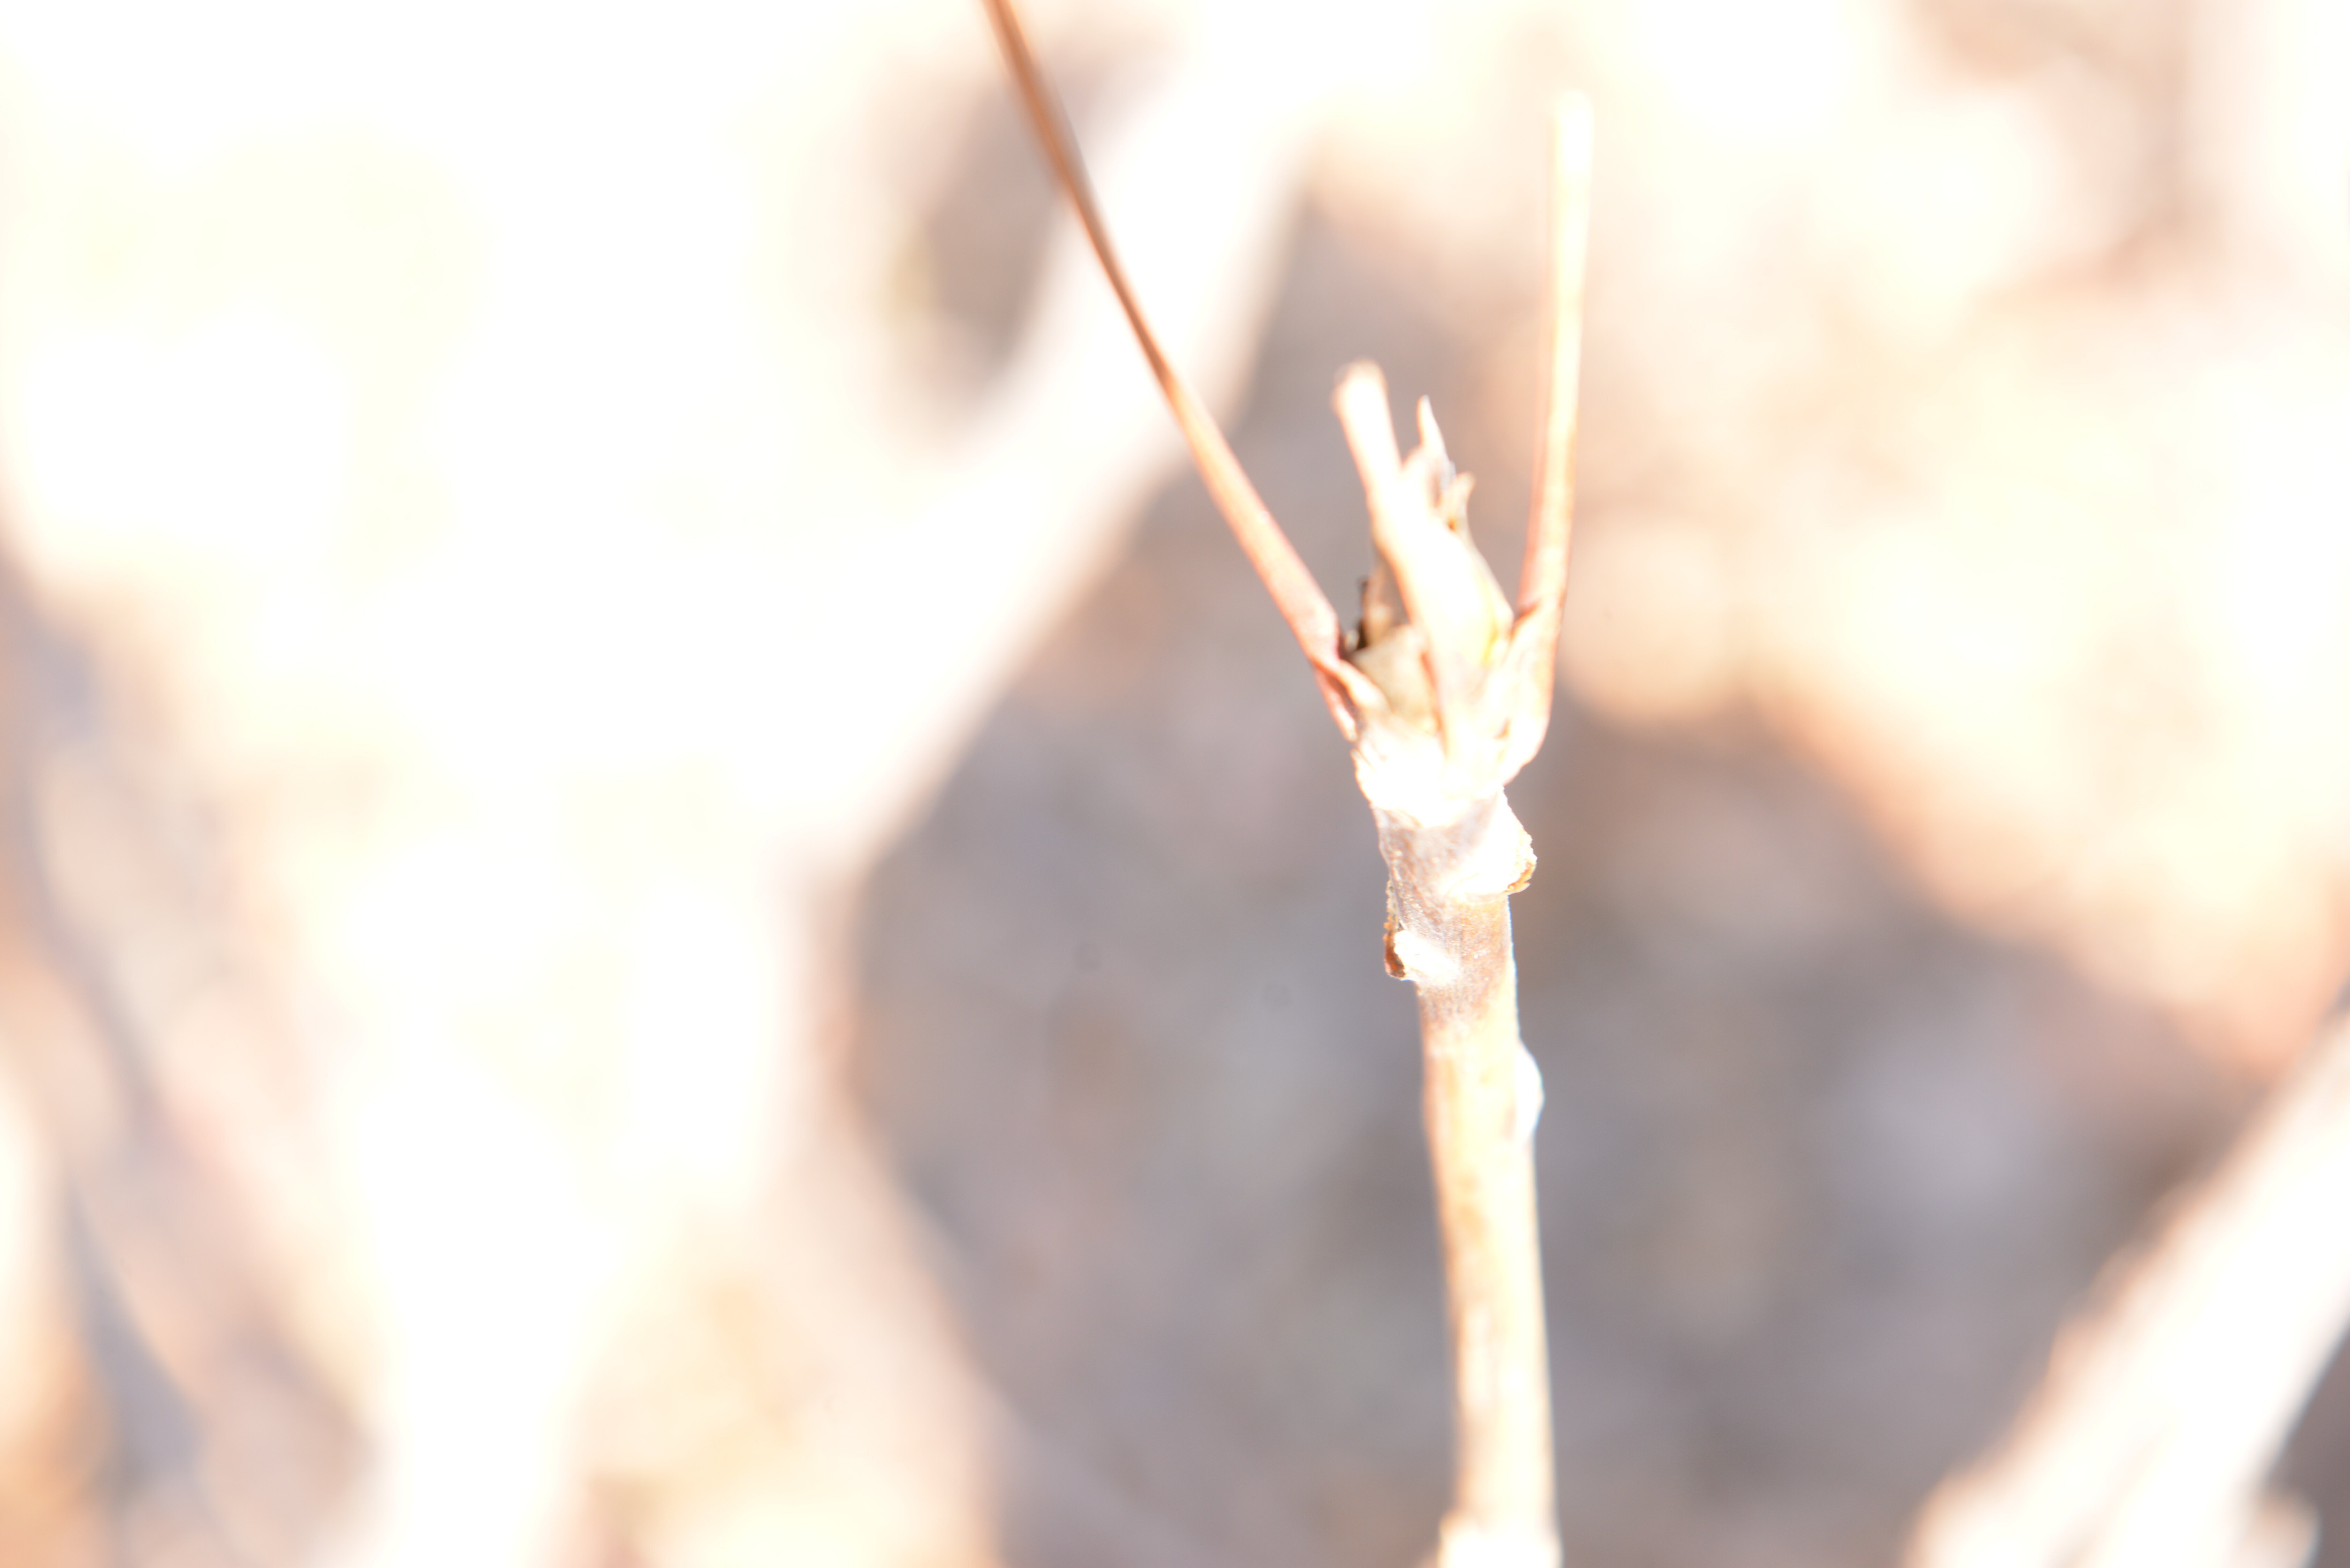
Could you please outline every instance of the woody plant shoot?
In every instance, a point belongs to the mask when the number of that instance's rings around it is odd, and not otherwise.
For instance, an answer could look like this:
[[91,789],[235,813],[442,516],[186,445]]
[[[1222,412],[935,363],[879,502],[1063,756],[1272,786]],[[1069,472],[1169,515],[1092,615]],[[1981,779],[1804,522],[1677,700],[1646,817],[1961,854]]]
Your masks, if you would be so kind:
[[1508,897],[1529,883],[1535,857],[1503,791],[1538,750],[1548,728],[1568,551],[1590,165],[1590,109],[1580,94],[1565,97],[1556,114],[1547,375],[1532,516],[1517,600],[1512,605],[1466,530],[1469,477],[1454,472],[1429,402],[1418,404],[1418,446],[1400,453],[1380,370],[1361,361],[1343,371],[1334,400],[1367,495],[1375,562],[1351,635],[1253,487],[1213,419],[1162,351],[1112,246],[1071,132],[1008,0],[984,0],[1017,90],[1062,190],[1075,209],[1210,492],[1295,638],[1352,757],[1389,873],[1386,957],[1389,972],[1416,985],[1424,1051],[1424,1106],[1445,1263],[1454,1389],[1455,1480],[1434,1560],[1438,1568],[1554,1568],[1557,1562],[1549,1388],[1531,1140],[1541,1101],[1540,1077],[1520,1039]]

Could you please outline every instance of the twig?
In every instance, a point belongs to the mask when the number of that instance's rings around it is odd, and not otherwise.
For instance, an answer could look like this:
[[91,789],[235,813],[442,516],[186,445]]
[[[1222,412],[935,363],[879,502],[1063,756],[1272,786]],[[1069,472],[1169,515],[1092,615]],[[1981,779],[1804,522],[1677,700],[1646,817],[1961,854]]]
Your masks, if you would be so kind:
[[1517,736],[1522,763],[1536,753],[1547,724],[1567,573],[1579,406],[1579,374],[1590,203],[1592,128],[1588,99],[1574,94],[1564,100],[1556,116],[1549,313],[1550,348],[1534,498],[1519,597],[1522,674],[1539,692],[1526,703],[1530,719],[1538,714],[1541,726]]
[[1038,67],[1010,0],[985,0],[987,11],[1028,116],[1063,190],[1071,202],[1210,492],[1309,660],[1336,721],[1351,740],[1351,717],[1344,693],[1343,648],[1337,615],[1250,483],[1213,419],[1164,353],[1137,299],[1110,240],[1064,112]]
[[1032,57],[1009,0],[985,2],[1027,111],[1214,497],[1304,650],[1353,756],[1389,872],[1388,967],[1417,985],[1425,1056],[1425,1108],[1446,1264],[1455,1379],[1456,1478],[1436,1557],[1440,1568],[1551,1568],[1557,1561],[1549,1390],[1532,1151],[1541,1079],[1519,1038],[1508,898],[1531,877],[1534,857],[1503,789],[1538,749],[1546,731],[1567,558],[1590,147],[1589,105],[1577,95],[1563,102],[1558,121],[1550,374],[1523,582],[1514,611],[1466,532],[1467,478],[1455,476],[1430,406],[1419,406],[1419,446],[1399,455],[1381,377],[1373,366],[1354,365],[1341,378],[1336,406],[1367,491],[1377,561],[1355,637],[1341,643],[1335,613],[1245,477],[1217,427],[1160,349],[1110,244],[1065,121]]
[[2058,1338],[2044,1381],[1996,1449],[1936,1490],[1920,1516],[1905,1562],[1911,1568],[2294,1568],[2314,1540],[2305,1509],[2263,1493],[2265,1479],[2300,1407],[2350,1319],[2350,1021],[2321,1038],[2229,1156],[2143,1250],[2106,1282],[2096,1303]]

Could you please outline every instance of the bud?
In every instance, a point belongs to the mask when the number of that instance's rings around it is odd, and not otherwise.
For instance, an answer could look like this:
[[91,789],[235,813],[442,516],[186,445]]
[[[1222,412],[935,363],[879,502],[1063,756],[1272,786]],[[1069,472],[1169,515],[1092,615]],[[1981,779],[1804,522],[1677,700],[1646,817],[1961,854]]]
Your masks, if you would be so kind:
[[1496,793],[1515,771],[1508,739],[1530,692],[1511,653],[1517,622],[1508,599],[1467,532],[1465,507],[1472,482],[1455,473],[1429,402],[1419,404],[1419,445],[1407,457],[1399,455],[1389,417],[1385,382],[1376,366],[1357,362],[1342,375],[1335,401],[1367,492],[1377,564],[1364,588],[1361,621],[1348,649],[1359,729],[1354,743],[1359,781],[1374,805],[1430,826],[1455,820],[1476,803]]

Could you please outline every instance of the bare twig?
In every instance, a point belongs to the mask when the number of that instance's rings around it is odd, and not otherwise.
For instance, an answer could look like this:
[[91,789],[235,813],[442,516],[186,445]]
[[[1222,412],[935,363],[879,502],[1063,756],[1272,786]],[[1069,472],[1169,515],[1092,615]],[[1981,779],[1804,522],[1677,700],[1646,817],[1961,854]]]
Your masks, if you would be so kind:
[[1342,380],[1336,404],[1368,493],[1379,566],[1368,588],[1356,662],[1379,689],[1355,747],[1357,779],[1370,803],[1389,875],[1388,968],[1417,985],[1424,1053],[1424,1106],[1445,1259],[1454,1366],[1456,1486],[1438,1551],[1439,1568],[1546,1568],[1556,1561],[1548,1376],[1531,1137],[1540,1103],[1540,1078],[1519,1037],[1508,899],[1533,874],[1532,847],[1502,792],[1512,704],[1527,688],[1508,683],[1509,607],[1458,523],[1466,485],[1451,478],[1432,414],[1421,404],[1422,445],[1399,460],[1378,372],[1358,364]]
[[1304,649],[1353,755],[1389,871],[1388,967],[1418,986],[1425,1058],[1425,1108],[1446,1264],[1455,1376],[1456,1481],[1437,1553],[1440,1568],[1551,1568],[1557,1561],[1551,1421],[1532,1146],[1541,1079],[1519,1038],[1508,898],[1531,877],[1534,857],[1503,789],[1538,749],[1547,727],[1567,556],[1590,147],[1590,109],[1575,96],[1559,113],[1550,375],[1525,570],[1514,612],[1466,531],[1467,478],[1455,475],[1430,406],[1419,405],[1419,445],[1400,455],[1379,371],[1357,364],[1342,376],[1336,403],[1367,495],[1376,562],[1356,636],[1341,644],[1335,614],[1240,469],[1222,434],[1160,349],[1110,244],[1066,126],[1006,0],[985,2],[1031,119],[1214,496]]
[[1521,765],[1536,753],[1546,731],[1565,596],[1572,517],[1592,151],[1591,111],[1587,99],[1575,93],[1562,99],[1556,120],[1549,312],[1550,348],[1534,498],[1519,595],[1520,623],[1513,639],[1523,679],[1535,689],[1526,702],[1525,725],[1515,737]]
[[2317,1043],[2226,1159],[2139,1253],[2108,1279],[2095,1305],[2059,1337],[2045,1379],[2001,1444],[1972,1469],[1942,1484],[1922,1512],[1905,1561],[1912,1568],[2291,1568],[2305,1560],[2314,1535],[2305,1509],[2263,1493],[2267,1472],[2350,1315],[2350,1022],[2340,1022]]
[[1028,117],[1172,411],[1203,481],[1307,658],[1340,730],[1351,739],[1354,728],[1336,613],[1251,483],[1213,419],[1164,353],[1131,287],[1099,213],[1085,167],[1056,98],[1038,67],[1010,0],[985,0],[986,7]]
[[1389,874],[1388,966],[1418,986],[1425,1059],[1424,1102],[1446,1262],[1455,1373],[1456,1488],[1439,1548],[1439,1568],[1502,1565],[1544,1568],[1557,1560],[1548,1376],[1531,1139],[1541,1100],[1540,1076],[1519,1038],[1507,896],[1531,878],[1534,857],[1503,789],[1538,749],[1547,726],[1566,559],[1590,148],[1589,106],[1577,95],[1560,106],[1551,375],[1527,561],[1516,618],[1466,533],[1467,481],[1454,476],[1431,409],[1419,405],[1419,447],[1399,459],[1379,372],[1359,364],[1343,376],[1336,402],[1368,497],[1378,559],[1351,661],[1378,690],[1365,705],[1354,747],[1358,782],[1372,807]]

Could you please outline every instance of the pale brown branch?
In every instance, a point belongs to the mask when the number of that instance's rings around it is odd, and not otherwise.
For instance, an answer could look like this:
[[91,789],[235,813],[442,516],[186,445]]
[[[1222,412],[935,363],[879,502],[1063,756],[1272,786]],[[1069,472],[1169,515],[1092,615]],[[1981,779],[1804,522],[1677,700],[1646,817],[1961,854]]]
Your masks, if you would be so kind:
[[1532,1138],[1540,1106],[1540,1077],[1520,1040],[1508,898],[1531,877],[1534,860],[1523,830],[1499,790],[1451,822],[1432,826],[1374,808],[1380,845],[1389,870],[1389,968],[1416,984],[1423,1042],[1423,1108],[1439,1210],[1454,1368],[1455,1472],[1453,1500],[1443,1523],[1435,1568],[1553,1568],[1557,1562],[1549,1380]]
[[1587,263],[1593,133],[1591,103],[1581,92],[1563,95],[1555,117],[1551,267],[1548,288],[1549,350],[1533,503],[1518,597],[1519,621],[1513,638],[1513,660],[1530,691],[1525,700],[1532,731],[1516,736],[1512,774],[1538,750],[1550,711],[1571,538],[1585,288]]
[[1438,1568],[1555,1568],[1558,1560],[1546,1345],[1532,1144],[1541,1080],[1519,1037],[1508,899],[1533,874],[1533,852],[1502,791],[1544,732],[1565,567],[1589,161],[1589,106],[1574,97],[1560,112],[1552,364],[1536,504],[1520,609],[1515,614],[1465,530],[1466,479],[1454,479],[1431,410],[1420,405],[1419,448],[1400,456],[1380,373],[1357,364],[1341,379],[1336,406],[1367,493],[1378,560],[1357,648],[1343,649],[1333,613],[1242,472],[1219,431],[1161,353],[1107,241],[1075,151],[1006,0],[986,2],[1031,118],[1215,497],[1307,654],[1353,753],[1389,871],[1388,969],[1417,985],[1425,1058],[1425,1106],[1451,1306],[1457,1445],[1454,1497],[1438,1545]]
[[2001,1443],[1973,1468],[1942,1484],[1923,1510],[1906,1558],[1908,1568],[2209,1568],[2258,1563],[2287,1568],[2305,1558],[2307,1513],[2263,1494],[2268,1472],[2303,1401],[2350,1319],[2350,1023],[2338,1022],[2314,1046],[2227,1158],[2142,1250],[2106,1281],[2096,1303],[2058,1338],[2044,1380]]
[[1593,110],[1585,94],[1564,94],[1555,112],[1551,258],[1547,306],[1550,340],[1534,500],[1519,597],[1521,613],[1557,605],[1564,594],[1572,521],[1575,450],[1579,417],[1579,372],[1589,229]]
[[1211,415],[1165,355],[1112,244],[1077,148],[1058,101],[1036,63],[1010,0],[983,0],[1028,116],[1168,403],[1207,488],[1306,656],[1340,730],[1351,740],[1356,731],[1340,624],[1335,610],[1250,482]]

